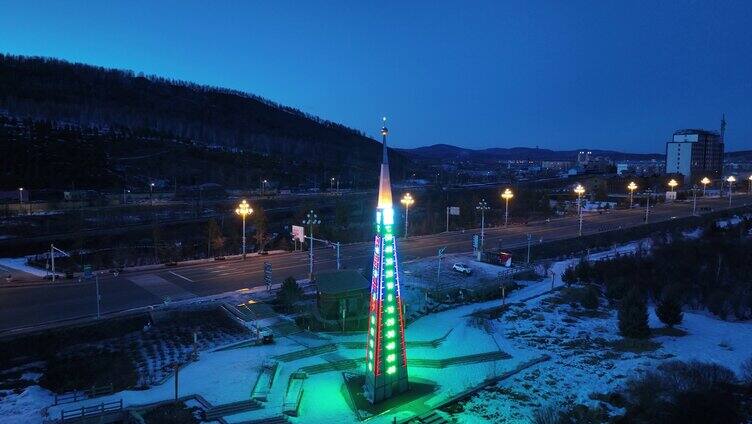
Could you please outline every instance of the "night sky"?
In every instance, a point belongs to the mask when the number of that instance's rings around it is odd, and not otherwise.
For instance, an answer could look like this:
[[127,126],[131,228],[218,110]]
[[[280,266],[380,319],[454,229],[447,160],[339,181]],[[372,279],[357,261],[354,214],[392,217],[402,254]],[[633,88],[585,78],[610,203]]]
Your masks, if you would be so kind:
[[728,117],[727,150],[752,149],[752,1],[577,1],[411,2],[319,2],[220,2],[8,1],[0,0],[0,53],[48,56],[248,91],[377,136],[381,115],[387,115],[394,145],[405,148],[444,142],[470,148],[526,146],[557,149],[598,148],[637,152],[664,152],[664,143],[675,129],[689,127],[718,128],[722,112]]

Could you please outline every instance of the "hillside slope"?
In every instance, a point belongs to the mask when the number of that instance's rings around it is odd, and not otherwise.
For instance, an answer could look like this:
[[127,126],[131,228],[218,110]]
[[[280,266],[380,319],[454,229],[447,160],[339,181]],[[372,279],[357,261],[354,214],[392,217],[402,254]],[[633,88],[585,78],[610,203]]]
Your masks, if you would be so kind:
[[[344,181],[354,178],[376,178],[380,144],[357,131],[247,93],[156,77],[148,77],[129,71],[109,69],[51,59],[0,55],[0,112],[12,118],[30,119],[34,122],[49,122],[58,127],[70,124],[75,127],[96,128],[105,135],[113,129],[120,133],[137,134],[139,140],[148,142],[149,138],[174,139],[197,147],[281,158],[291,168],[320,169],[322,173],[338,175]],[[402,159],[394,154],[395,173],[398,177]]]

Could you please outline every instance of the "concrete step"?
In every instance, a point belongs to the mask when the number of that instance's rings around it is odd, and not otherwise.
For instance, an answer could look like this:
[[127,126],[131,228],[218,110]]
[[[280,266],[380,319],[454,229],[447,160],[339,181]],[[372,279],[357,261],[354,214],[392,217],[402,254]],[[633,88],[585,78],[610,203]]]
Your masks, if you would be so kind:
[[205,418],[208,420],[213,420],[225,416],[253,410],[261,409],[262,405],[256,400],[249,399],[237,402],[213,406],[205,412]]
[[235,424],[289,424],[290,422],[286,416],[274,416],[276,417],[271,417],[252,420],[243,421]]
[[275,356],[275,360],[276,359],[283,362],[290,362],[296,360],[319,355],[332,352],[337,350],[337,344],[327,344],[321,346],[309,348],[289,353]]

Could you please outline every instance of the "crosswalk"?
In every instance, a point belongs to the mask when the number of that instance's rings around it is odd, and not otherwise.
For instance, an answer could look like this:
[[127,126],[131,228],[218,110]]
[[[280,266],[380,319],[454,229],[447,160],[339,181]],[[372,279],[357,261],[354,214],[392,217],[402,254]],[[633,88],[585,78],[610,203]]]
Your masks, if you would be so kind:
[[143,274],[129,277],[128,280],[164,301],[174,301],[190,299],[198,296],[180,286],[169,281],[155,274]]

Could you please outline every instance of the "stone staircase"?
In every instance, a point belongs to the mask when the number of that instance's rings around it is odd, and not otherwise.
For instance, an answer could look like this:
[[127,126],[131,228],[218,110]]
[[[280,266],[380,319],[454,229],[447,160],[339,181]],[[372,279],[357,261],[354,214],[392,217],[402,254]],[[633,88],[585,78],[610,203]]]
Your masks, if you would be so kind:
[[235,424],[289,424],[290,422],[286,416],[280,415],[282,416],[277,416],[265,418],[250,420],[240,422]]
[[434,411],[431,411],[427,413],[415,418],[411,422],[415,423],[426,424],[448,424],[449,422]]
[[209,421],[218,419],[222,417],[248,411],[256,410],[262,408],[262,405],[257,401],[252,399],[225,404],[213,406],[205,411],[205,419]]
[[321,354],[333,352],[337,350],[337,344],[327,344],[316,347],[309,348],[284,354],[275,356],[274,358],[279,361],[285,362],[289,362],[309,357],[321,355]]
[[408,357],[408,365],[411,366],[427,368],[444,368],[449,366],[474,363],[487,362],[512,358],[508,353],[501,351],[492,351],[490,352],[462,356],[443,358],[445,359],[430,359],[412,358]]
[[308,366],[300,368],[300,371],[304,372],[310,375],[315,374],[334,371],[342,371],[351,369],[356,368],[361,364],[365,362],[365,359],[345,359],[321,364]]

